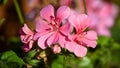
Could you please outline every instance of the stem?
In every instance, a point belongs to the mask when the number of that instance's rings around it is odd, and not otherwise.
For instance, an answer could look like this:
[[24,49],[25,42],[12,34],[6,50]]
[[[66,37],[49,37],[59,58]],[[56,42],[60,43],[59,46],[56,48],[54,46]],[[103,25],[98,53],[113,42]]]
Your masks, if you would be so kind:
[[66,61],[67,55],[66,54],[67,50],[66,49],[64,50],[65,54],[64,52],[63,63],[63,68],[66,68]]
[[64,54],[63,63],[63,68],[66,68],[66,56]]
[[87,14],[86,2],[86,0],[83,0],[84,8],[84,13]]
[[18,4],[17,0],[13,0],[17,13],[21,24],[23,25],[24,24],[24,20],[22,16],[22,14],[20,10],[19,4]]

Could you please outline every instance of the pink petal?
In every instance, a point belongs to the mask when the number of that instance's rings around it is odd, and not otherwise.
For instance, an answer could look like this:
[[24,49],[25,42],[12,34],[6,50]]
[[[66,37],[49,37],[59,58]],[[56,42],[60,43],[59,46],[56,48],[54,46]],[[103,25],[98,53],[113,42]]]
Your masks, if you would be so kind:
[[67,49],[69,50],[67,51],[73,52],[75,49],[77,44],[74,42],[66,42],[65,47]]
[[29,49],[31,49],[33,45],[34,41],[32,39],[29,43]]
[[92,40],[96,40],[97,38],[97,33],[94,31],[88,31],[85,37],[88,39]]
[[24,39],[26,35],[20,35],[21,42],[25,43]]
[[36,30],[37,32],[41,32],[46,31],[50,29],[50,27],[47,22],[39,18],[39,19],[36,20]]
[[79,45],[75,45],[76,47],[74,51],[75,55],[78,57],[84,57],[85,56],[87,52],[87,48],[83,46]]
[[29,45],[28,44],[24,44],[22,47],[22,49],[26,52],[27,52],[31,49],[29,49]]
[[88,38],[82,38],[81,41],[87,45],[89,47],[95,48],[97,44],[96,40],[86,39]]
[[33,38],[33,40],[36,40],[40,37],[46,34],[52,32],[50,31],[45,31],[36,33],[35,34]]
[[90,24],[90,20],[89,17],[85,14],[80,14],[78,17],[78,24],[79,28],[77,29],[82,29],[83,32]]
[[117,7],[115,7],[117,6],[111,3],[105,3],[100,12],[100,16],[104,17],[102,18],[113,17],[113,18],[117,16],[116,15],[118,11]]
[[57,12],[56,17],[60,19],[61,22],[62,20],[67,18],[70,14],[70,8],[66,6],[60,6],[62,7],[58,8]]
[[97,41],[97,36],[96,32],[92,31],[87,31],[89,32],[84,32],[84,33],[80,35],[80,38],[78,34],[78,37],[76,34],[76,39],[81,43],[83,44],[80,44],[86,46],[90,47],[95,48],[97,44],[96,39]]
[[42,36],[38,39],[38,46],[43,49],[46,49],[47,48],[47,44],[45,43],[48,37],[49,37],[54,33],[52,32],[47,34],[46,34]]
[[71,24],[75,27],[79,26],[78,25],[78,20],[77,22],[78,18],[75,14],[72,15],[68,18],[70,19],[68,19]]
[[60,30],[63,34],[68,35],[71,31],[72,33],[72,28],[70,24],[68,22],[66,23],[61,27],[60,26]]
[[25,34],[33,35],[34,33],[30,30],[26,24],[24,24],[24,27],[23,25],[22,29]]
[[58,41],[61,47],[64,48],[65,46],[65,42],[66,42],[65,38],[66,37],[60,34],[59,35],[59,40]]
[[100,20],[98,27],[100,25],[101,26],[105,26],[107,28],[108,26],[108,28],[113,26],[114,24],[114,18],[110,17],[105,18],[101,19],[101,22]]
[[78,15],[74,14],[76,15],[71,15],[69,18],[69,22],[76,28],[77,32],[80,32],[80,30],[83,31],[89,26],[90,22],[90,20],[86,14],[80,14]]
[[46,19],[49,23],[51,18],[49,17],[52,16],[54,17],[54,9],[52,5],[51,4],[43,8],[40,12],[40,16],[44,19]]
[[59,33],[58,32],[54,32],[48,39],[47,42],[48,46],[50,46],[58,41]]
[[34,41],[31,40],[31,41],[26,44],[23,45],[22,48],[25,52],[27,52],[32,48]]
[[100,28],[100,26],[97,30],[98,34],[101,35],[102,35],[110,37],[111,35],[109,29],[104,27]]

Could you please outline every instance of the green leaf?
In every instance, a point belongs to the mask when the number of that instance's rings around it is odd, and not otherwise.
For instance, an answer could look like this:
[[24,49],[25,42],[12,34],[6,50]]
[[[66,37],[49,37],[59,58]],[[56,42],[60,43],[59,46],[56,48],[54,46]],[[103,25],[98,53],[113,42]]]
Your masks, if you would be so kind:
[[8,52],[4,52],[1,57],[1,60],[6,62],[7,63],[14,62],[20,64],[18,65],[23,65],[24,63],[24,61],[16,55],[16,53],[12,51],[6,51]]
[[101,46],[106,45],[109,43],[110,39],[109,37],[103,36],[99,36],[98,40],[98,44],[103,45]]
[[39,61],[40,63],[40,61],[36,59],[33,59],[29,61],[28,64],[32,66],[36,66]]
[[28,54],[27,52],[26,58],[33,58],[37,52],[34,50],[30,51]]
[[82,67],[87,66],[91,63],[91,62],[89,58],[87,57],[85,57],[81,60],[80,65],[80,66],[84,66]]
[[0,64],[0,68],[9,68],[7,64],[1,63]]
[[64,56],[63,55],[59,55],[57,59],[54,61],[53,60],[52,67],[50,68],[63,68],[63,62]]

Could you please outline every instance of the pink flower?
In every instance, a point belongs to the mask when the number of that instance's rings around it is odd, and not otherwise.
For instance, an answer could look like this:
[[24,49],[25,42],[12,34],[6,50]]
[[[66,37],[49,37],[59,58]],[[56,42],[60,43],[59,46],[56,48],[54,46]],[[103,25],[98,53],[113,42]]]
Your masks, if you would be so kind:
[[97,37],[97,36],[96,32],[92,31],[90,31],[84,32],[86,28],[90,25],[90,21],[87,15],[83,14],[79,14],[81,15],[71,15],[69,19],[70,23],[74,26],[76,31],[75,33],[76,34],[70,35],[68,37],[70,40],[66,42],[65,47],[67,49],[71,52],[73,52],[76,56],[80,57],[84,57],[85,56],[87,52],[87,48],[85,47],[90,47],[95,48],[97,43],[96,41]]
[[[92,20],[95,22],[92,22],[97,24],[95,25],[91,25],[91,29],[97,30],[95,31],[100,35],[110,36],[111,35],[109,29],[109,28],[113,26],[115,17],[116,17],[117,11],[117,7],[114,5],[110,3],[103,3],[104,6],[101,6],[103,7],[98,10],[90,12],[88,10],[88,13],[91,17],[91,19],[94,14],[95,16]],[[96,21],[94,21],[95,19]]]
[[70,30],[70,25],[67,20],[65,23],[61,23],[61,22],[66,20],[68,17],[70,13],[70,9],[66,6],[62,6],[59,8],[58,9],[56,13],[56,16],[54,16],[54,9],[52,5],[49,5],[45,7],[40,11],[40,14],[41,18],[38,18],[36,21],[36,30],[37,34],[36,32],[34,39],[37,40],[38,38],[38,46],[43,49],[46,49],[47,47],[52,45],[56,43],[59,43],[61,47],[64,47],[64,41],[65,43],[64,39],[65,41],[65,36],[69,34]]
[[56,45],[54,45],[52,49],[55,54],[56,54],[60,53],[61,49],[60,46]]
[[24,44],[22,48],[26,51],[24,52],[28,52],[32,47],[34,41],[33,40],[34,32],[31,31],[25,23],[24,25],[20,31],[21,37],[20,35],[21,40]]
[[[116,7],[117,6],[111,3],[108,3],[101,0],[94,0],[96,1],[92,0],[88,0],[86,1],[87,13],[91,19],[90,29],[94,30],[100,35],[110,36],[110,32],[109,28],[113,26],[115,17],[116,17],[118,10],[118,8]],[[84,5],[82,1],[84,0],[79,0],[80,2],[80,7],[83,12],[84,10]]]

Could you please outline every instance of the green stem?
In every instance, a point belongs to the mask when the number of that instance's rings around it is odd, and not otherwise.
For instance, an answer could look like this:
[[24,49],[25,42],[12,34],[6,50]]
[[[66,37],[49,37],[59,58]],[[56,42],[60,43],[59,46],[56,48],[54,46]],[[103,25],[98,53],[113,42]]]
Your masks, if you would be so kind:
[[17,13],[21,24],[24,24],[24,20],[22,16],[22,14],[20,10],[19,4],[18,4],[17,0],[13,0]]
[[86,0],[83,0],[84,8],[84,13],[87,14],[86,2]]
[[66,56],[67,50],[65,48],[64,52],[63,63],[63,68],[66,68],[66,62],[67,54]]

